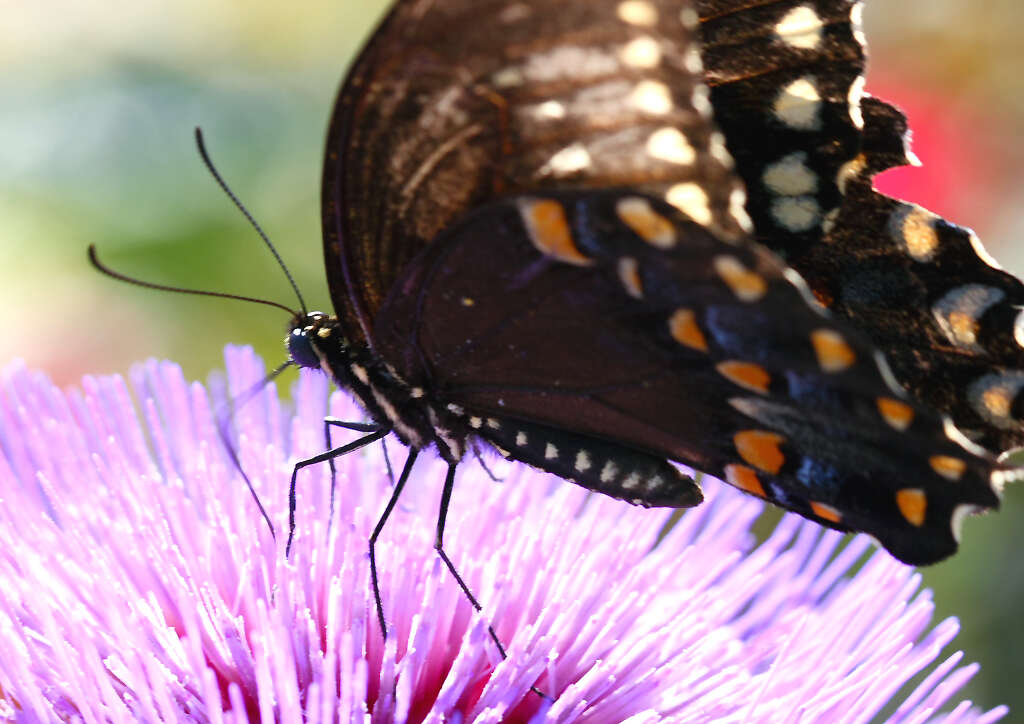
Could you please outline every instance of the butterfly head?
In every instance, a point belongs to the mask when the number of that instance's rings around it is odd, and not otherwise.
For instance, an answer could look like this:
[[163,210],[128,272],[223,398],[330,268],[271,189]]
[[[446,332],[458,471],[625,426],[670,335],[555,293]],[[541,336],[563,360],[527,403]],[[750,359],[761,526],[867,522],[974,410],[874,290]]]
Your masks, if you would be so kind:
[[335,318],[322,312],[315,311],[294,316],[289,325],[290,330],[285,341],[291,361],[300,367],[309,368],[321,368],[321,356],[317,351],[317,346],[330,338],[343,349],[346,345],[340,327]]

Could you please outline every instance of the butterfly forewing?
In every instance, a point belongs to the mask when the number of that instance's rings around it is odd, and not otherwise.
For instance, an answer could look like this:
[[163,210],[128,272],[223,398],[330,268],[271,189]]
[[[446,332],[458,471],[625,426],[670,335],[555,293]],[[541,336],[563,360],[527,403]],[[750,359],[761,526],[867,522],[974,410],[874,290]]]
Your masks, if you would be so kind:
[[538,188],[632,186],[673,196],[699,216],[735,233],[738,184],[730,172],[731,161],[714,126],[701,72],[695,12],[689,3],[672,0],[630,3],[535,0],[514,3],[491,1],[467,2],[403,2],[396,5],[360,57],[339,97],[328,141],[324,180],[324,227],[328,274],[333,297],[352,330],[371,336],[372,318],[405,264],[438,234],[475,206],[500,195]]

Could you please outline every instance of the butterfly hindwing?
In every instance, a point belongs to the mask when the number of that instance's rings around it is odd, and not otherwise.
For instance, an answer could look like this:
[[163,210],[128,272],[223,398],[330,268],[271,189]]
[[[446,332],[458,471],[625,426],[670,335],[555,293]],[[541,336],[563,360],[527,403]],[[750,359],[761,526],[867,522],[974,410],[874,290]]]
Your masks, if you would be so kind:
[[[965,511],[998,505],[990,476],[1000,467],[984,452],[949,438],[943,418],[903,397],[868,341],[858,331],[818,310],[797,277],[770,252],[749,242],[722,241],[663,201],[629,192],[607,191],[520,197],[480,209],[447,233],[419,257],[382,310],[375,334],[386,353],[404,361],[398,372],[429,387],[471,416],[547,426],[685,463],[827,525],[870,532],[902,560],[919,563],[940,559],[956,550],[953,520]],[[519,455],[506,436],[498,444],[509,456],[561,474],[560,466],[573,464],[576,449],[547,460]],[[485,263],[499,253],[506,264]]]

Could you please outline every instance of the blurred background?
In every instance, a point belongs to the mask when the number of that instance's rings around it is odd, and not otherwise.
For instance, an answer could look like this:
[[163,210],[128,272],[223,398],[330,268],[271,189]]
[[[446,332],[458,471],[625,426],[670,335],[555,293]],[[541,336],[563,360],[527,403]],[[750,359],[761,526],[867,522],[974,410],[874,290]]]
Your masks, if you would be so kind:
[[[151,356],[176,359],[190,377],[203,378],[219,364],[224,343],[251,343],[271,363],[283,361],[284,316],[275,310],[234,302],[198,299],[133,289],[101,277],[86,263],[85,248],[94,242],[111,265],[144,279],[264,297],[293,305],[293,296],[268,253],[204,171],[193,146],[193,126],[202,125],[211,154],[225,177],[277,244],[313,308],[330,309],[323,269],[319,222],[319,182],[324,129],[342,73],[387,3],[383,0],[310,0],[297,8],[266,0],[45,0],[0,0],[0,279],[0,365],[19,357],[68,385],[87,373],[125,372],[133,362]],[[1024,264],[1024,185],[1018,183],[1024,150],[1024,47],[1018,32],[1024,12],[1019,0],[877,0],[866,9],[867,34],[873,50],[867,91],[903,106],[915,131],[915,149],[926,167],[888,172],[879,185],[975,229],[1002,264],[1020,274]],[[983,666],[967,694],[986,708],[1005,702],[1024,713],[1024,628],[1018,621],[1024,598],[1024,566],[1017,554],[1024,542],[1024,490],[1010,489],[1003,514],[967,523],[965,548],[953,561],[922,571],[937,600],[937,618],[956,614],[964,627],[955,644]]]

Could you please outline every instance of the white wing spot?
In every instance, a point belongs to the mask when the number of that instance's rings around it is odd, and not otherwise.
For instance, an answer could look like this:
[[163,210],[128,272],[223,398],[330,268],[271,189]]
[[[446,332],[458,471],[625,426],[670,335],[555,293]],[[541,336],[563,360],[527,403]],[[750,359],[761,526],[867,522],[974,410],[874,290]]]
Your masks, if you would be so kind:
[[590,458],[589,453],[583,450],[579,450],[576,456],[574,466],[575,470],[579,472],[584,472],[591,468],[592,464]]
[[824,27],[823,21],[809,5],[800,5],[791,10],[775,25],[775,31],[783,43],[794,48],[811,50],[819,48],[822,44]]
[[549,173],[556,176],[562,176],[569,175],[587,168],[591,165],[591,156],[585,147],[579,143],[575,143],[555,153],[544,166],[540,169],[541,173]]
[[865,46],[867,42],[863,27],[863,2],[858,1],[851,6],[850,17],[850,21],[853,35],[855,39],[861,46]]
[[806,152],[797,152],[786,156],[778,161],[767,166],[762,176],[762,181],[767,188],[776,194],[784,196],[796,196],[814,193],[818,186],[818,179],[816,174],[806,166],[807,156]]
[[777,120],[791,128],[804,131],[820,130],[822,125],[821,116],[822,101],[817,86],[817,79],[812,76],[804,76],[785,86],[777,97],[773,105],[773,111]]
[[658,12],[656,7],[652,3],[645,0],[624,0],[618,4],[617,13],[619,19],[629,24],[634,25],[648,27],[652,27],[656,25],[658,21]]
[[649,36],[642,36],[633,39],[620,49],[620,58],[625,65],[635,68],[648,69],[657,67],[661,63],[662,53],[661,48],[658,42]]
[[651,157],[681,165],[692,165],[696,159],[696,151],[686,138],[682,132],[675,128],[666,127],[654,131],[648,138],[646,145],[646,152]]
[[643,112],[652,115],[665,115],[672,111],[674,104],[671,93],[667,85],[661,82],[652,80],[644,80],[636,84],[629,97],[630,104]]
[[741,228],[749,233],[753,231],[753,223],[746,211],[745,206],[747,199],[747,195],[745,191],[742,187],[737,187],[730,193],[729,202],[729,209],[730,213]]
[[537,105],[534,109],[534,115],[539,118],[552,120],[561,119],[566,116],[566,110],[563,104],[554,100],[549,100]]
[[909,204],[903,204],[891,216],[887,225],[887,229],[892,239],[905,250],[912,259],[921,263],[931,261],[937,253],[940,243],[935,227],[938,217],[923,208]]
[[694,182],[685,182],[676,184],[669,188],[666,194],[665,200],[685,214],[696,223],[703,226],[709,225],[712,220],[712,215],[707,194],[701,186]]
[[998,270],[1002,270],[1002,266],[994,259],[984,247],[979,237],[973,231],[969,231],[969,240],[977,256],[987,265]]
[[781,227],[791,232],[801,232],[809,230],[821,223],[821,211],[818,202],[810,196],[776,198],[771,205],[772,216]]
[[619,471],[618,466],[612,461],[607,461],[602,468],[600,475],[600,481],[607,484],[615,479]]
[[544,457],[548,460],[552,460],[558,458],[559,452],[557,447],[551,443],[547,443],[545,447]]
[[631,490],[637,488],[640,483],[640,479],[637,473],[631,472],[622,482],[621,487],[626,490]]
[[864,121],[861,106],[861,102],[863,98],[866,81],[866,77],[860,74],[852,83],[848,95],[849,113],[854,126],[859,129],[863,129],[864,125]]
[[525,432],[519,431],[516,435],[515,441],[517,446],[526,446],[528,443],[528,437]]
[[709,151],[712,157],[720,163],[724,168],[732,168],[734,163],[731,155],[728,150],[724,135],[716,130],[710,135],[709,144]]

